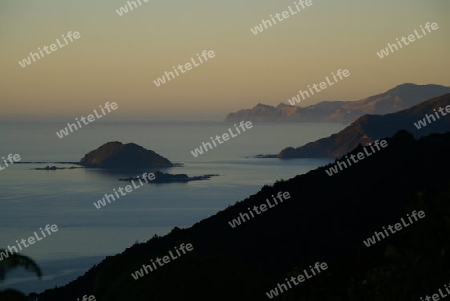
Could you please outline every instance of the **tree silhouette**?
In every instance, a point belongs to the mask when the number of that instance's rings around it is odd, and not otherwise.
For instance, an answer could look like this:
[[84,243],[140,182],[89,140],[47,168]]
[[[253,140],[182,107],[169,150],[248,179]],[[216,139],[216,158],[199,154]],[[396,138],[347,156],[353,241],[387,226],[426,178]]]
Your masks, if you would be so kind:
[[[40,280],[42,273],[40,267],[29,257],[14,253],[5,258],[0,261],[0,282],[5,281],[6,273],[14,269],[19,268],[23,268],[35,274]],[[17,290],[12,289],[8,289],[4,291],[0,291],[0,300],[4,300],[17,301],[27,300],[25,295]],[[0,252],[8,252],[8,251],[0,248]]]

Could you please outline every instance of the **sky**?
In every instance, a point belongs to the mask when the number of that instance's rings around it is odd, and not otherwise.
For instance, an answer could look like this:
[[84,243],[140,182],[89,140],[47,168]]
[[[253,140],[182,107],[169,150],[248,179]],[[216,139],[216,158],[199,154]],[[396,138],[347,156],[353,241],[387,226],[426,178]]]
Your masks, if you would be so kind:
[[[117,115],[126,118],[181,120],[194,119],[220,121],[230,112],[252,107],[259,103],[274,105],[287,101],[308,85],[320,82],[339,69],[349,69],[350,76],[305,100],[300,105],[305,106],[326,100],[356,100],[380,93],[403,83],[450,85],[449,69],[450,35],[450,1],[446,0],[379,0],[375,1],[357,0],[312,0],[312,5],[256,35],[249,31],[271,15],[288,10],[288,6],[294,7],[294,0],[239,0],[219,1],[203,0],[177,1],[149,0],[121,17],[115,11],[128,3],[122,0],[48,0],[44,1],[0,0],[0,120],[31,118],[59,119],[66,116],[71,119],[88,114],[108,101],[118,103]],[[439,29],[382,59],[375,54],[397,38],[411,34],[427,22],[438,22]],[[48,46],[71,30],[80,32],[80,38],[24,68],[17,64],[39,47]],[[152,82],[176,65],[188,63],[204,50],[214,50],[215,57],[158,87]]]

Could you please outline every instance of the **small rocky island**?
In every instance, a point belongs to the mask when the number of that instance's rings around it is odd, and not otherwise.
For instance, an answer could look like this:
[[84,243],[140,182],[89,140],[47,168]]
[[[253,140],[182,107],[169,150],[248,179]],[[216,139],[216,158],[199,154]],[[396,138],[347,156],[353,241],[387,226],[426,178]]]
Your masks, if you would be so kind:
[[120,142],[117,141],[113,142],[109,142],[104,144],[98,148],[86,154],[80,161],[80,165],[87,167],[104,168],[136,169],[141,168],[170,167],[176,166],[171,161],[151,150],[148,150],[143,147],[133,143],[123,144]]
[[[186,182],[202,180],[207,180],[214,176],[220,176],[217,174],[209,174],[201,176],[196,176],[190,177],[185,174],[173,174],[165,173],[158,171],[149,174],[148,179],[148,183],[172,183],[176,182],[177,183],[182,182],[182,183]],[[124,181],[137,181],[140,179],[136,177],[129,177],[127,178],[121,178],[117,180]]]
[[[34,168],[34,170],[42,170],[53,171],[66,169],[85,168],[98,168],[108,170],[108,172],[121,173],[125,170],[143,170],[147,169],[154,170],[158,168],[173,167],[182,167],[184,164],[173,163],[164,157],[151,150],[148,150],[143,147],[133,143],[124,144],[119,141],[105,143],[95,150],[89,152],[78,162],[53,162],[60,164],[68,164],[79,165],[79,167],[65,167],[47,166],[44,168]],[[216,174],[210,174],[190,177],[185,174],[174,174],[164,173],[160,171],[146,174],[148,183],[184,183],[192,181],[207,180],[214,176],[220,176]],[[121,181],[138,181],[139,177],[131,177],[117,179]],[[35,162],[38,163],[45,163],[43,162]],[[140,177],[141,181],[144,178]]]
[[51,166],[47,166],[44,168],[35,168],[32,170],[45,170],[49,171],[52,170],[50,171],[59,170],[69,169],[84,168],[82,167],[74,167],[74,166],[66,168],[67,167],[58,167],[54,166],[50,167]]

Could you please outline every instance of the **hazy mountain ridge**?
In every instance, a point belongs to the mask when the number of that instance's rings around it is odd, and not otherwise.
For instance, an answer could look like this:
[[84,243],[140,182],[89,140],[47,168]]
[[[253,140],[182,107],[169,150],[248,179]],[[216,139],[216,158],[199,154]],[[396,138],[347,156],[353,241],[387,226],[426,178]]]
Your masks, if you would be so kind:
[[353,149],[359,144],[366,145],[375,140],[391,136],[399,130],[404,129],[414,134],[415,137],[420,137],[428,135],[432,133],[442,133],[450,130],[450,118],[446,117],[441,117],[423,127],[418,130],[414,124],[425,117],[425,114],[434,115],[433,109],[445,108],[450,102],[450,94],[446,94],[429,100],[405,110],[395,113],[383,115],[364,115],[347,127],[338,133],[318,140],[297,148],[289,147],[282,150],[276,157],[281,158],[310,158],[314,157],[318,158],[329,157],[337,158],[342,156]]
[[238,122],[244,120],[248,120],[254,122],[334,122],[347,124],[366,114],[387,114],[403,110],[427,100],[450,92],[450,87],[446,87],[432,84],[424,85],[419,85],[406,83],[382,93],[355,101],[325,101],[305,107],[299,107],[281,103],[275,107],[258,103],[253,109],[242,109],[234,113],[229,113],[224,121],[229,122]]

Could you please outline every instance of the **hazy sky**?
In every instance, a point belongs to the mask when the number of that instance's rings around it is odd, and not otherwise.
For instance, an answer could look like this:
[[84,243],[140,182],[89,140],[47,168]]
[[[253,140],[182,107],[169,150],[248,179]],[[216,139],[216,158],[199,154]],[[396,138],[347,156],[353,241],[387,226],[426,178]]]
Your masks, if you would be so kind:
[[[197,117],[204,120],[223,120],[228,112],[252,107],[259,102],[272,105],[285,102],[310,84],[318,83],[338,69],[349,69],[351,76],[302,102],[302,107],[324,100],[354,100],[379,93],[405,82],[424,84],[432,83],[450,86],[450,19],[450,0],[374,0],[312,0],[313,5],[257,35],[249,30],[271,14],[280,13],[295,5],[293,0],[236,0],[222,1],[200,0],[182,1],[152,0],[119,17],[115,10],[128,2],[121,0],[48,0],[42,1],[0,0],[0,115],[12,118],[27,116],[72,117],[86,115],[107,101],[116,101],[119,107],[114,114],[122,116],[137,116],[162,119]],[[438,22],[439,29],[382,59],[375,54],[397,38],[411,34],[427,22]],[[185,64],[203,50],[213,50],[217,56],[157,88],[153,81],[167,71],[172,71],[172,65]],[[81,38],[23,68],[17,63],[39,47],[48,46],[69,31],[79,31]]]

